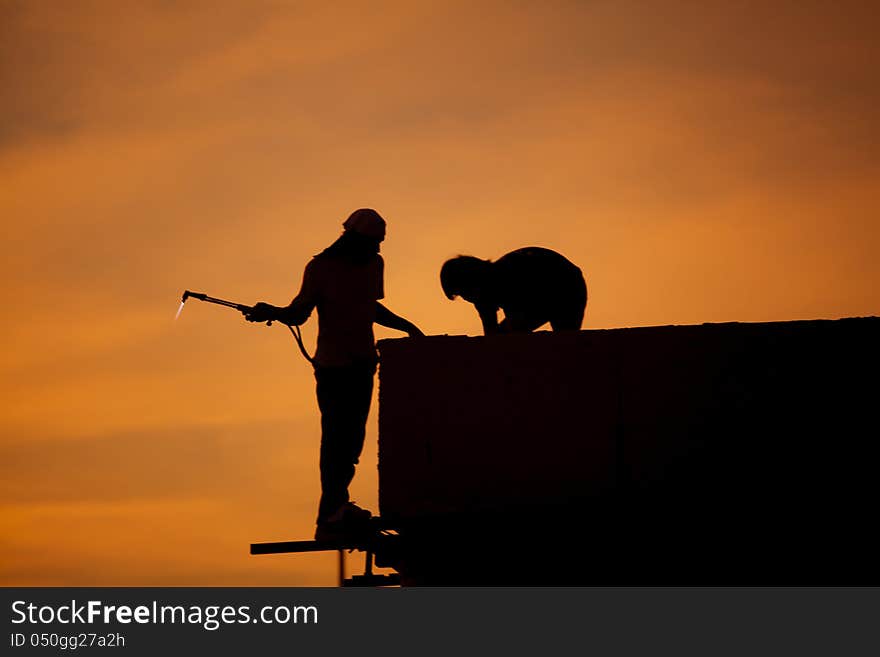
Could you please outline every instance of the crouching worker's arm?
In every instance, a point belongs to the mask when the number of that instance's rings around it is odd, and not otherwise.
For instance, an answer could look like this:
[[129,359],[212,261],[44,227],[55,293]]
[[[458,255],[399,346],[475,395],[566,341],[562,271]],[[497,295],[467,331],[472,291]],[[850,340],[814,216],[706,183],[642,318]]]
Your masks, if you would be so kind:
[[423,332],[419,329],[411,322],[393,313],[380,303],[376,302],[376,315],[375,322],[380,325],[389,328],[405,332],[411,337],[417,337],[424,336]]
[[477,310],[479,314],[484,330],[484,335],[491,335],[504,331],[503,327],[499,327],[497,316],[497,307],[493,305],[479,302],[475,304]]

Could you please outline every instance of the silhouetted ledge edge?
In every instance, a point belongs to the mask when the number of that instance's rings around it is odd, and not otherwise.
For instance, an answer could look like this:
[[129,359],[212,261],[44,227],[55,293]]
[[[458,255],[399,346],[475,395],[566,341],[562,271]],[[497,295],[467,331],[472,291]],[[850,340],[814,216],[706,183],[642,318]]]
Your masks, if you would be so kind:
[[[880,317],[872,315],[837,318],[827,318],[773,321],[742,322],[738,321],[720,322],[707,322],[696,324],[675,324],[602,328],[589,328],[570,333],[581,334],[632,331],[662,330],[703,327],[720,327],[743,326],[752,327],[815,324],[819,325],[827,323],[861,321],[878,321]],[[566,333],[555,333],[550,330],[539,330],[530,333],[500,334],[491,336],[458,334],[438,334],[428,335],[416,338],[404,337],[383,338],[376,342],[381,354],[382,348],[394,343],[407,342],[420,342],[434,340],[459,339],[493,340],[498,339],[522,339],[525,335],[544,339],[548,336],[561,335]]]

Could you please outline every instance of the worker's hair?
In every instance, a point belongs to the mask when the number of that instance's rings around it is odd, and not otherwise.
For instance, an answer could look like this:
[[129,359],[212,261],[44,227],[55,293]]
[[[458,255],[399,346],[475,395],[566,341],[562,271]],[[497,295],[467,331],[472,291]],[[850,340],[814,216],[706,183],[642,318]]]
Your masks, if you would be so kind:
[[454,299],[465,287],[470,288],[481,282],[486,275],[490,261],[480,259],[472,256],[460,255],[446,261],[441,268],[440,277],[442,289],[447,298]]
[[360,234],[353,231],[346,230],[336,241],[315,257],[336,258],[343,259],[357,265],[365,265],[376,257],[380,250],[380,240]]

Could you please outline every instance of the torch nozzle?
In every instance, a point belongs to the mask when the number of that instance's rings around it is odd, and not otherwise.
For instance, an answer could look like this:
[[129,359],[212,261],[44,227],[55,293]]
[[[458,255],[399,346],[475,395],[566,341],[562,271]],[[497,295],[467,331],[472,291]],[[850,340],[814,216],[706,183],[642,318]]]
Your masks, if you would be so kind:
[[181,313],[188,298],[192,297],[201,300],[205,300],[206,295],[202,293],[193,292],[189,290],[185,290],[182,296],[179,308],[175,316],[175,320],[177,320]]
[[182,297],[182,302],[185,302],[189,297],[195,298],[201,300],[206,300],[207,295],[203,293],[194,292],[187,290],[185,290]]

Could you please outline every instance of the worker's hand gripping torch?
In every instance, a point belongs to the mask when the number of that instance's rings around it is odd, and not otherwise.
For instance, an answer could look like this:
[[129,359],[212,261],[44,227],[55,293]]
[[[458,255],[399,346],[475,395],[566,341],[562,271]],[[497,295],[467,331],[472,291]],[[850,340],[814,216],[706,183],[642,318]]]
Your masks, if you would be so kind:
[[[207,302],[232,308],[242,313],[247,318],[260,304],[256,306],[251,306],[213,297],[203,293],[194,292],[187,290],[182,295],[181,303],[175,316],[176,320],[183,309],[184,305],[188,298],[192,298]],[[312,359],[305,348],[302,338],[299,326],[292,327],[289,325],[285,324],[291,332],[303,356],[311,363]],[[275,319],[266,319],[267,325],[271,326]]]

